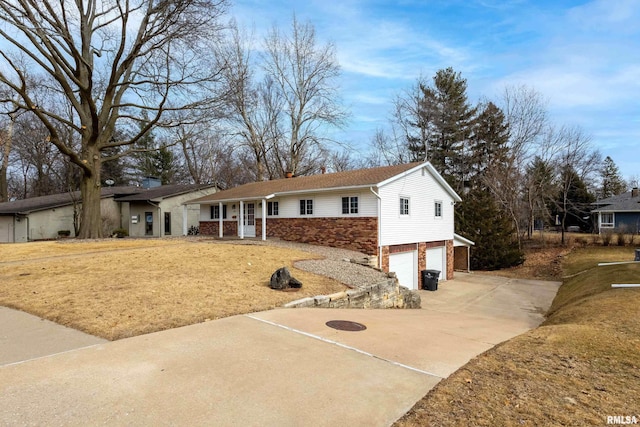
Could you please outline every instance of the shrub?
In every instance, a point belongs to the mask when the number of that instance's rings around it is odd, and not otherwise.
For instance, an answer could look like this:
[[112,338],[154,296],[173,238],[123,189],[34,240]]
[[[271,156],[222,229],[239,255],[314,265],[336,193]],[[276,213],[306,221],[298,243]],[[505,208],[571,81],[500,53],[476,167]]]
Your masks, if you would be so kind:
[[613,235],[612,231],[611,231],[608,230],[601,233],[602,245],[605,246],[609,246],[611,243]]
[[625,232],[623,229],[620,229],[616,230],[617,241],[617,245],[620,246],[625,246]]
[[126,229],[122,228],[117,228],[113,230],[112,235],[114,237],[122,238],[128,236],[128,232]]

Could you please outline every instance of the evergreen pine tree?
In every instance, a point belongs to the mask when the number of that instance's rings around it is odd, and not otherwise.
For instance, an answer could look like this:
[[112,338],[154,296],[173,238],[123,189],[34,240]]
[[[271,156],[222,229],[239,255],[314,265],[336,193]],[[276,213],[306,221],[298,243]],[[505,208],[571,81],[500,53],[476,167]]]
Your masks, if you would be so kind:
[[437,71],[433,79],[433,87],[421,85],[422,96],[418,106],[419,119],[417,125],[421,130],[421,134],[425,136],[425,142],[408,140],[408,146],[413,160],[429,160],[433,165],[454,188],[461,189],[462,178],[461,173],[461,167],[464,163],[462,151],[465,143],[467,143],[471,134],[473,121],[477,110],[471,107],[468,102],[466,93],[467,85],[466,79],[450,67]]
[[627,189],[626,183],[624,181],[621,176],[617,166],[610,156],[607,156],[604,160],[600,171],[601,185],[599,197],[606,198],[624,193]]
[[465,195],[463,202],[456,205],[456,227],[459,234],[475,242],[471,249],[471,256],[470,263],[472,269],[481,270],[494,270],[519,265],[524,261],[523,253],[519,250],[517,241],[514,237],[514,230],[512,222],[501,210],[496,204],[495,200],[486,188],[478,186]]
[[463,197],[463,202],[456,206],[456,226],[458,233],[474,241],[476,245],[471,248],[471,268],[476,269],[492,270],[521,264],[525,258],[519,248],[513,222],[498,203],[497,192],[510,191],[503,182],[508,175],[508,149],[509,129],[502,111],[492,103],[488,103],[482,110],[474,124],[474,131],[464,161],[466,168],[466,185],[469,190]]

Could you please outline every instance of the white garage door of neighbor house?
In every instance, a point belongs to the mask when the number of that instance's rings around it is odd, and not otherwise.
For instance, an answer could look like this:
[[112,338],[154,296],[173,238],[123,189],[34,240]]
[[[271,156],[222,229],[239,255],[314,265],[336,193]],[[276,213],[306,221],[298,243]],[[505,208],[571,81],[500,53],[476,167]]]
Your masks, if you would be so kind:
[[9,243],[13,242],[13,217],[0,217],[0,243]]
[[446,280],[446,266],[445,247],[437,247],[437,248],[426,249],[426,268],[429,270],[437,270],[442,271],[438,279],[442,281]]
[[395,272],[399,281],[400,285],[404,286],[410,289],[418,289],[417,276],[417,251],[412,251],[410,252],[406,252],[391,254],[389,256],[389,271]]

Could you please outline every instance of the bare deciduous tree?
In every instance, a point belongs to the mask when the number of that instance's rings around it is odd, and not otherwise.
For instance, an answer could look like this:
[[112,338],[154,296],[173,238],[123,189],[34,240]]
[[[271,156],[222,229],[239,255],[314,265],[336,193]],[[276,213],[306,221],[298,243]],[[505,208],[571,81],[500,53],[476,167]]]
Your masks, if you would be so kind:
[[273,80],[274,88],[283,101],[283,116],[280,125],[281,134],[278,142],[277,159],[281,171],[297,174],[304,174],[318,168],[313,160],[321,159],[324,146],[328,139],[325,135],[328,128],[342,125],[347,116],[340,103],[337,81],[340,71],[336,58],[334,46],[330,43],[320,46],[316,40],[315,29],[310,23],[300,24],[294,15],[290,33],[283,33],[276,27],[272,28],[265,40],[264,72]]
[[[226,8],[226,0],[88,0],[82,1],[60,0],[18,0],[0,2],[0,35],[13,49],[0,52],[0,81],[18,95],[18,107],[34,113],[47,129],[49,142],[82,170],[81,190],[83,206],[79,238],[102,237],[100,199],[102,150],[133,144],[155,126],[173,126],[178,125],[170,113],[178,110],[207,108],[214,97],[211,84],[217,77],[217,71],[210,57],[203,53],[213,51],[211,44],[217,40],[220,29],[218,20]],[[27,83],[30,72],[43,75],[51,93],[65,99],[72,108],[71,116],[60,116],[48,100],[37,101]],[[60,128],[70,129],[79,136],[80,146],[71,146],[61,134]],[[116,125],[136,129],[127,140],[114,140]],[[126,155],[126,150],[117,155]]]

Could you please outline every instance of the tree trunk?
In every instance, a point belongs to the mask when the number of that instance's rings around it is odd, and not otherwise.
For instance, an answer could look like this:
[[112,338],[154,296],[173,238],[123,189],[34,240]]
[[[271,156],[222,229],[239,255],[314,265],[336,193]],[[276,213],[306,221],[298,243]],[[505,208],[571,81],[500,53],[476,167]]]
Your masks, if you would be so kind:
[[[91,160],[90,170],[84,169],[80,187],[82,199],[81,212],[79,216],[80,220],[80,231],[78,237],[82,239],[97,238],[102,238],[101,203],[101,178],[100,174],[101,166],[101,159],[99,151],[95,150],[95,154],[88,156]],[[92,150],[87,151],[92,152]]]
[[9,124],[4,143],[2,144],[3,150],[3,155],[2,164],[0,167],[0,202],[8,202],[8,182],[7,175],[8,169],[9,157],[11,150],[13,134],[14,121],[14,117],[11,115],[11,120]]
[[7,202],[8,200],[8,188],[7,173],[7,169],[4,164],[4,161],[3,163],[0,167],[0,202]]

